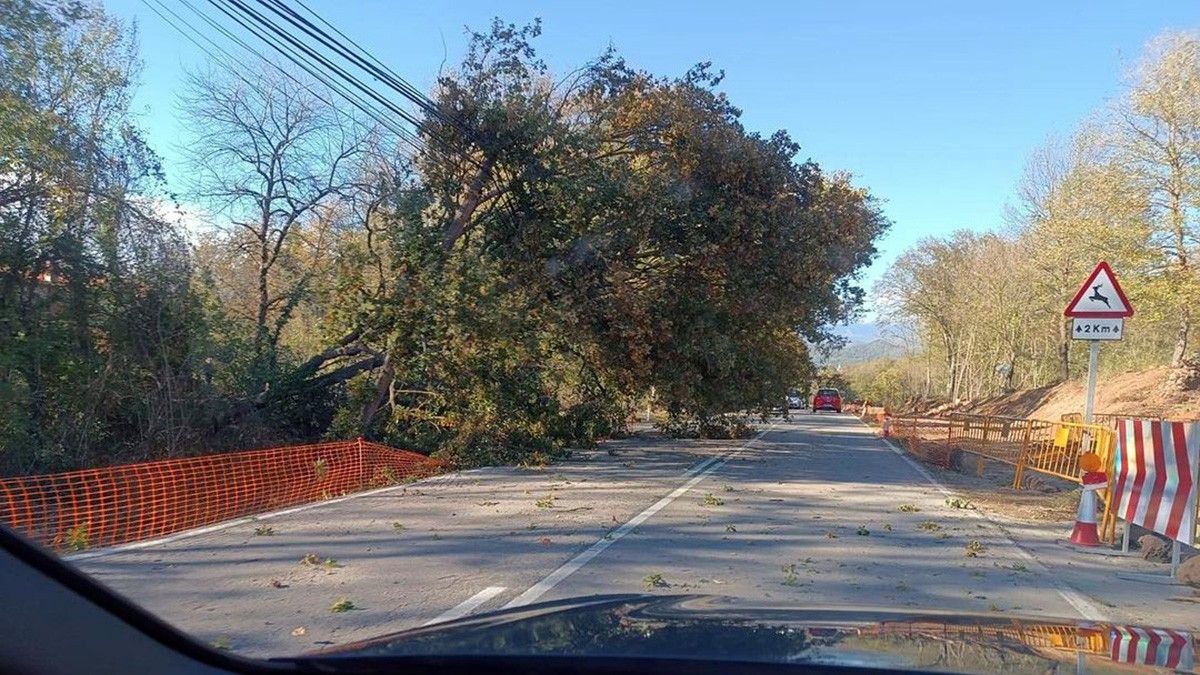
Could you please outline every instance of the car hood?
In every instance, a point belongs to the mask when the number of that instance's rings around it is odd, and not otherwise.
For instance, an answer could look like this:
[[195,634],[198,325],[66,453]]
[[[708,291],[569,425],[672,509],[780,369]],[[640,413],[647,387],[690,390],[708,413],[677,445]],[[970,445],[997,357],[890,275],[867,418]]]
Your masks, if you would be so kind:
[[674,658],[744,662],[813,664],[968,672],[1046,672],[1083,665],[1087,672],[1127,671],[1130,664],[1146,664],[1186,671],[1193,667],[1193,637],[1185,632],[1146,627],[992,614],[981,615],[860,608],[800,608],[755,606],[741,600],[705,595],[608,595],[556,601],[485,614],[448,623],[401,632],[320,652],[311,656],[322,659],[422,656],[531,656]]

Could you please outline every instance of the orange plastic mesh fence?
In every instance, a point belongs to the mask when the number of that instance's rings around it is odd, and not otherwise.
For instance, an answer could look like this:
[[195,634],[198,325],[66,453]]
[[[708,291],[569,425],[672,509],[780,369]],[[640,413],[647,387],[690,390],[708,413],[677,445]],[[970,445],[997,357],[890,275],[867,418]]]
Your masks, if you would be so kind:
[[942,419],[914,417],[892,417],[890,433],[911,454],[931,464],[945,468],[951,466],[952,447],[947,441],[948,421]]
[[46,475],[0,479],[0,520],[30,537],[55,548],[70,551],[126,543],[279,508],[325,499],[357,490],[390,485],[407,478],[426,476],[436,472],[440,464],[423,455],[364,441],[345,441],[266,449],[124,465]]
[[984,457],[1016,466],[1021,462],[1031,421],[1019,418],[953,413],[949,416],[950,424],[947,437],[960,449]]

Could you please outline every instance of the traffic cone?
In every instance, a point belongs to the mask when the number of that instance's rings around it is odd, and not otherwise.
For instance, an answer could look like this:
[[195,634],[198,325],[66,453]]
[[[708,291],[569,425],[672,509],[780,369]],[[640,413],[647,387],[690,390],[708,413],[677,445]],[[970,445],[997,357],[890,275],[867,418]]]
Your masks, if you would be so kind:
[[1083,479],[1083,487],[1077,514],[1077,519],[1069,540],[1072,544],[1091,547],[1100,546],[1096,519],[1097,503],[1097,492],[1107,486],[1107,476],[1102,472],[1091,471],[1084,474]]

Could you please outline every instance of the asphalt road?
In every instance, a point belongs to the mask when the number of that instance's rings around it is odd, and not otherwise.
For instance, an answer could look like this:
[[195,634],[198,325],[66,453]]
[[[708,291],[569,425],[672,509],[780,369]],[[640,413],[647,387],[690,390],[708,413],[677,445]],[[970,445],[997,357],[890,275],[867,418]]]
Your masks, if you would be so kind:
[[[755,439],[719,442],[638,437],[610,443],[544,469],[497,468],[466,472],[262,518],[258,521],[76,561],[81,568],[203,641],[251,655],[294,654],[465,615],[547,600],[599,593],[710,593],[738,597],[760,605],[893,607],[1029,614],[1078,618],[1095,610],[1088,598],[1070,591],[976,511],[948,506],[945,494],[916,467],[849,415],[803,413],[764,426]],[[346,612],[330,611],[343,598],[354,606]],[[311,553],[316,565],[301,562]]]

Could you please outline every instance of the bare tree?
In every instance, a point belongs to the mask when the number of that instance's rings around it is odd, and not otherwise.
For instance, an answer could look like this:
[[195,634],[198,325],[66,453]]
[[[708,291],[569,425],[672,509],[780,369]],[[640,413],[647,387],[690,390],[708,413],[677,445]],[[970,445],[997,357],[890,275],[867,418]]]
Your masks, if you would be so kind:
[[191,189],[230,230],[229,239],[234,248],[233,267],[241,266],[245,275],[231,286],[244,289],[253,300],[246,309],[253,323],[253,345],[258,387],[278,368],[279,337],[318,271],[304,251],[320,245],[322,237],[304,235],[320,231],[324,223],[352,198],[357,186],[358,164],[367,147],[365,128],[302,85],[265,63],[233,76],[210,71],[190,75],[182,107],[194,133],[186,149],[192,170]]

